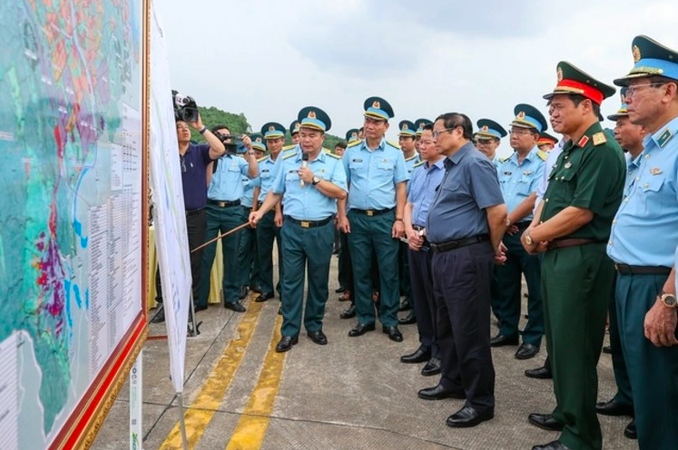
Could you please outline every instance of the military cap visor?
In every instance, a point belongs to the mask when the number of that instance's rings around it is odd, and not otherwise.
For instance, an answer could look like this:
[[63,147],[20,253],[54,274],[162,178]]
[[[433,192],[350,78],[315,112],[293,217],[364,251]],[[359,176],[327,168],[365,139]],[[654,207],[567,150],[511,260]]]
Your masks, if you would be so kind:
[[494,121],[487,119],[481,119],[477,121],[478,131],[476,134],[476,138],[481,140],[492,139],[500,139],[506,136],[507,134],[506,130],[498,123]]
[[656,76],[660,76],[676,80],[678,80],[678,52],[668,48],[646,36],[641,35],[634,38],[632,45],[632,53],[634,61],[634,66],[629,73],[624,77],[614,80],[614,84],[620,86],[627,86],[630,81],[634,79]]
[[549,100],[556,95],[581,95],[589,99],[599,105],[601,105],[603,100],[611,96],[616,92],[615,88],[602,83],[580,69],[568,62],[562,61],[557,66],[557,84],[552,93],[544,94],[543,98]]
[[547,133],[546,133],[541,132],[540,135],[539,140],[538,138],[537,146],[548,144],[554,145],[554,146],[558,143],[558,139],[555,137]]
[[536,129],[538,132],[542,132],[548,129],[548,124],[542,113],[536,108],[527,104],[518,104],[514,109],[515,119],[511,122],[511,126],[518,127]]
[[387,121],[394,116],[394,112],[391,106],[387,101],[382,98],[378,97],[369,97],[364,103],[365,116],[383,120]]
[[279,123],[273,122],[269,122],[264,125],[261,130],[261,133],[264,137],[264,139],[271,139],[284,138],[286,131],[285,127]]
[[301,109],[298,115],[298,119],[301,128],[308,128],[324,132],[329,130],[331,127],[331,121],[328,115],[320,108],[313,106],[308,106]]
[[402,137],[415,137],[416,133],[416,128],[414,123],[410,121],[406,120],[404,120],[399,123],[399,136]]

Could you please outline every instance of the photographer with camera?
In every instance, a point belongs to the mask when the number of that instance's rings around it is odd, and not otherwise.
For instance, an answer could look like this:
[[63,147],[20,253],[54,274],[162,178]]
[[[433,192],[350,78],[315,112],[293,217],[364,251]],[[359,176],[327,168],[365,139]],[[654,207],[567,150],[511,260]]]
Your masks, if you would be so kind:
[[[175,108],[176,128],[180,160],[189,249],[195,248],[205,242],[206,223],[205,214],[205,208],[207,196],[207,185],[206,176],[208,164],[221,157],[225,152],[225,148],[221,141],[203,125],[197,107],[185,109],[175,102]],[[199,297],[200,275],[200,265],[202,261],[203,252],[201,250],[190,254],[192,282],[192,288],[194,303]],[[192,144],[191,139],[191,134],[189,126],[199,131],[206,140],[208,144]],[[159,273],[156,272],[157,302],[162,304],[162,292]],[[153,324],[164,322],[165,318],[164,310],[160,310],[152,320]],[[177,97],[174,90],[173,97]]]
[[[246,176],[250,179],[255,179],[259,173],[258,165],[252,145],[251,139],[247,136],[235,137],[225,125],[218,125],[213,128],[213,133],[225,146],[226,154],[212,164],[211,171],[211,179],[207,193],[206,220],[206,242],[214,239],[218,233],[225,233],[245,223],[240,206],[244,188],[241,176]],[[224,307],[237,312],[244,312],[245,308],[239,303],[239,274],[237,262],[240,243],[240,233],[235,233],[222,239],[223,262],[224,266],[222,285]],[[210,274],[216,251],[216,242],[205,248],[201,266],[201,275],[202,283],[196,307],[197,311],[207,309],[210,286]],[[237,155],[236,140],[241,140],[246,150],[243,159]]]

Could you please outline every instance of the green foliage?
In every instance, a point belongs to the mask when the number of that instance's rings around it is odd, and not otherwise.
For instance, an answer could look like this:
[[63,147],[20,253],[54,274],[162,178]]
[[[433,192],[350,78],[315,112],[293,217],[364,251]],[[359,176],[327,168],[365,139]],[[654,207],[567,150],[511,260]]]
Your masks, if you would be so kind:
[[[211,129],[214,125],[226,125],[233,134],[251,134],[260,130],[252,130],[245,115],[241,113],[237,114],[227,112],[214,107],[198,107],[204,125]],[[344,140],[342,138],[326,133],[325,138],[324,147],[333,151],[337,143]],[[203,142],[204,138],[195,130],[191,129],[191,139],[196,142]],[[286,145],[293,143],[288,131],[286,135]]]

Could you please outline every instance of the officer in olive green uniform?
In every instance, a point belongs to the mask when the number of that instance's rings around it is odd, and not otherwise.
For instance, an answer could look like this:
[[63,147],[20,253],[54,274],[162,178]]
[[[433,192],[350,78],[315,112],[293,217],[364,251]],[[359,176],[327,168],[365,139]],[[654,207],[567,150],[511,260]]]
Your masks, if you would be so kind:
[[543,252],[542,279],[543,306],[548,349],[553,373],[554,388],[557,404],[552,414],[531,414],[528,419],[534,425],[551,430],[562,430],[559,440],[540,446],[534,446],[533,450],[585,449],[598,450],[602,448],[602,435],[595,409],[598,383],[596,368],[604,337],[607,307],[614,276],[614,265],[605,252],[614,215],[621,202],[625,176],[625,163],[622,151],[618,144],[607,137],[598,121],[599,108],[604,98],[611,96],[616,91],[566,62],[557,65],[558,83],[553,92],[544,96],[549,102],[549,111],[554,131],[571,136],[553,168],[543,202],[539,205],[532,223],[522,235],[523,246],[530,253]]

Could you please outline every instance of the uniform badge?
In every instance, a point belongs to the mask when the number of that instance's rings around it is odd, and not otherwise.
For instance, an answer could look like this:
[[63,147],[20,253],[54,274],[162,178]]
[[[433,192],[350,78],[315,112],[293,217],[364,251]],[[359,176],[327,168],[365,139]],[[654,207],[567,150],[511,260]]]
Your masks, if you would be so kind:
[[557,70],[557,82],[560,83],[563,79],[563,72],[561,67],[558,67]]
[[505,170],[504,175],[509,176],[513,175],[512,174],[512,172],[506,171]]
[[573,165],[569,162],[567,162],[566,164],[565,162],[564,168],[567,169],[571,168],[572,166]]
[[372,107],[376,109],[380,109],[380,102],[375,100],[373,103]]
[[597,146],[603,144],[607,142],[607,140],[604,133],[602,132],[598,132],[593,135],[593,142],[594,146]]
[[524,111],[520,111],[517,116],[518,119],[522,120],[524,119],[526,115]]
[[271,125],[270,127],[269,125],[269,131],[276,131],[276,130],[275,126]]
[[482,128],[483,133],[484,132],[487,132],[489,129],[490,128],[486,125],[485,124]]
[[353,159],[352,162],[357,162],[355,163],[363,162],[363,160],[361,159]]
[[316,119],[316,112],[312,110],[310,112],[309,110],[308,117],[310,119]]
[[660,168],[656,167],[650,169],[650,173],[653,175],[658,175],[663,173],[663,172]]
[[262,139],[261,137],[257,137],[255,140],[255,142],[260,143],[262,143]]
[[527,170],[523,172],[523,175],[531,175],[533,172],[531,170]]
[[632,48],[632,53],[634,61],[634,63],[638,63],[639,62],[641,58],[641,54],[640,50],[638,46],[634,45]]
[[578,146],[582,148],[585,147],[589,140],[589,137],[585,135],[578,141],[577,146]]
[[673,136],[672,132],[668,129],[666,129],[660,136],[657,140],[657,144],[662,148],[671,140]]

